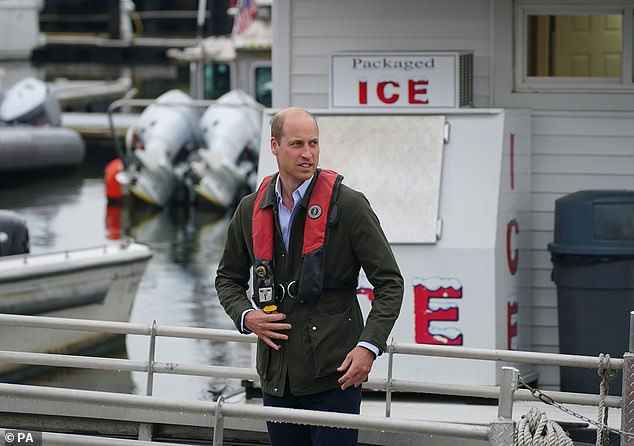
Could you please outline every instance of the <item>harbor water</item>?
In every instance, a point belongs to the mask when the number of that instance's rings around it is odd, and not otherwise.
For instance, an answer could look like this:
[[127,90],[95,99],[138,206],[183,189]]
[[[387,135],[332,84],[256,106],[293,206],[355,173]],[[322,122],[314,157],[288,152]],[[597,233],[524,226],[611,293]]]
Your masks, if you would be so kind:
[[[100,245],[129,237],[152,248],[153,256],[142,279],[134,302],[130,322],[149,325],[155,320],[160,325],[232,329],[233,324],[220,305],[214,287],[214,275],[223,248],[229,214],[187,207],[161,210],[147,207],[109,206],[105,194],[102,163],[87,160],[82,168],[39,172],[4,174],[0,180],[0,209],[9,209],[17,212],[26,219],[29,228],[32,253],[56,252]],[[216,365],[251,366],[251,349],[248,344],[226,343],[165,338],[158,338],[156,344],[156,360],[161,362]],[[29,382],[44,385],[59,385],[72,388],[146,394],[146,374],[139,372],[116,372],[64,369],[39,377]],[[167,397],[210,400],[239,389],[242,384],[237,380],[159,374],[154,377],[153,395]],[[126,357],[133,360],[148,361],[150,339],[145,336],[126,336],[125,345],[108,353],[111,357]]]
[[[130,322],[149,325],[155,320],[158,325],[231,329],[235,327],[218,302],[213,283],[230,215],[197,208],[180,208],[161,210],[146,207],[108,206],[103,177],[105,165],[115,156],[114,144],[107,146],[108,137],[95,141],[85,138],[86,157],[81,168],[61,170],[5,174],[0,175],[0,209],[9,209],[17,212],[26,219],[30,232],[31,250],[33,254],[96,246],[129,237],[152,248],[153,256],[142,279],[132,310]],[[176,88],[188,93],[189,73],[186,67],[163,61],[140,65],[81,63],[49,63],[36,65],[28,61],[1,61],[0,68],[2,87],[6,89],[20,79],[31,76],[50,82],[60,78],[70,80],[113,80],[123,76],[130,78],[139,98],[154,98],[166,91]],[[226,343],[164,338],[158,338],[156,344],[156,360],[161,362],[216,365],[251,366],[252,357],[250,344]],[[140,394],[146,394],[146,374],[139,372],[107,372],[87,370],[62,369],[58,372],[36,378],[32,383]],[[233,380],[158,374],[154,378],[153,394],[158,396],[211,400],[241,388],[240,380]],[[149,353],[149,338],[144,336],[126,336],[125,347],[107,353],[112,356],[147,362]],[[113,98],[99,98],[77,104],[64,111],[104,112]]]
[[[13,210],[26,219],[30,234],[31,252],[35,254],[98,246],[128,237],[151,248],[153,255],[141,280],[129,321],[150,326],[155,320],[158,325],[228,329],[236,328],[219,304],[214,286],[215,273],[223,247],[230,215],[207,209],[182,207],[161,210],[143,206],[109,206],[105,193],[104,168],[117,154],[109,134],[95,135],[84,135],[86,158],[78,169],[0,174],[0,209]],[[81,97],[60,104],[64,112],[105,113],[111,103],[125,95],[140,99],[153,99],[172,89],[190,93],[190,65],[155,55],[140,61],[113,56],[113,63],[106,63],[106,56],[95,48],[85,49],[76,49],[72,59],[58,49],[56,57],[0,61],[0,93],[26,77],[40,78],[52,87],[77,81],[111,82],[126,78],[132,90],[112,92],[102,97]],[[156,361],[165,363],[221,365],[250,368],[253,361],[252,344],[216,342],[159,337],[156,341]],[[65,368],[28,380],[32,384],[138,394],[147,394],[147,374],[142,372],[116,372]],[[238,379],[212,378],[158,374],[153,377],[153,396],[210,400],[240,390],[242,384]],[[149,336],[127,335],[123,346],[106,353],[110,356],[145,362],[149,359]]]

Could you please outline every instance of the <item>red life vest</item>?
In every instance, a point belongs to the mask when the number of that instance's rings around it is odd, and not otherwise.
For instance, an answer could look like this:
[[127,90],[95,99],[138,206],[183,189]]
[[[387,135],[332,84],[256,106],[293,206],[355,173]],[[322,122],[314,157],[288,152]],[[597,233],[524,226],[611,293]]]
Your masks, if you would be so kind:
[[[299,278],[289,284],[275,284],[274,275],[274,234],[275,228],[273,206],[261,207],[262,202],[273,175],[266,177],[261,184],[256,197],[252,221],[252,233],[255,262],[254,267],[254,299],[260,308],[280,301],[287,292],[293,297],[297,297],[304,301],[318,298],[324,287],[325,252],[329,229],[336,220],[338,212],[336,201],[340,184],[344,177],[331,170],[317,170],[307,209],[307,215],[305,220],[302,251],[302,260]],[[282,296],[278,296],[281,286]]]

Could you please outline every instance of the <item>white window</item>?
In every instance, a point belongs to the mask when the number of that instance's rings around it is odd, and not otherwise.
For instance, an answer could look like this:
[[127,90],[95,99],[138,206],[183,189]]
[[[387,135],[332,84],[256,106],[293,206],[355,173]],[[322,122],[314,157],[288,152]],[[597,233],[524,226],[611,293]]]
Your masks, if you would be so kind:
[[515,9],[516,40],[515,45],[515,92],[574,92],[581,93],[622,92],[634,90],[632,62],[634,43],[633,37],[634,1],[619,0],[600,2],[555,0],[548,2],[533,0],[518,0]]

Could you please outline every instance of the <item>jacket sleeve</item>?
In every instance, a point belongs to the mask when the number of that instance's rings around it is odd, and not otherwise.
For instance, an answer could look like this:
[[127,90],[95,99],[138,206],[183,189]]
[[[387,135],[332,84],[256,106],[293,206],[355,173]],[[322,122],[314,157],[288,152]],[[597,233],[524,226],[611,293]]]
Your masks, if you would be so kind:
[[373,285],[374,298],[372,306],[359,340],[370,342],[379,347],[381,352],[385,351],[388,337],[400,312],[403,298],[404,286],[404,281],[388,241],[382,229],[378,218],[372,209],[364,194],[358,193],[358,198],[355,202],[354,210],[351,214],[353,224],[349,228],[353,249],[369,281]]
[[243,199],[235,212],[229,226],[224,251],[216,273],[215,286],[220,303],[231,318],[236,326],[240,331],[241,315],[245,310],[253,308],[247,294],[249,286],[251,259],[244,234],[245,229],[243,225],[245,204]]

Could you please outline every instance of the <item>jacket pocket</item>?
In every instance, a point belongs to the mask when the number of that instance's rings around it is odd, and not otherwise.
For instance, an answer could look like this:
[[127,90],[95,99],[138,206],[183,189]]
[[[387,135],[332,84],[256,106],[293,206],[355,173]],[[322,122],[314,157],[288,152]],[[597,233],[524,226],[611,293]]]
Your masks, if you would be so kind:
[[312,349],[315,373],[316,378],[322,377],[338,373],[336,369],[340,366],[345,357],[356,344],[358,336],[352,325],[352,320],[350,311],[334,314],[326,314],[314,315],[309,318],[308,328]]

